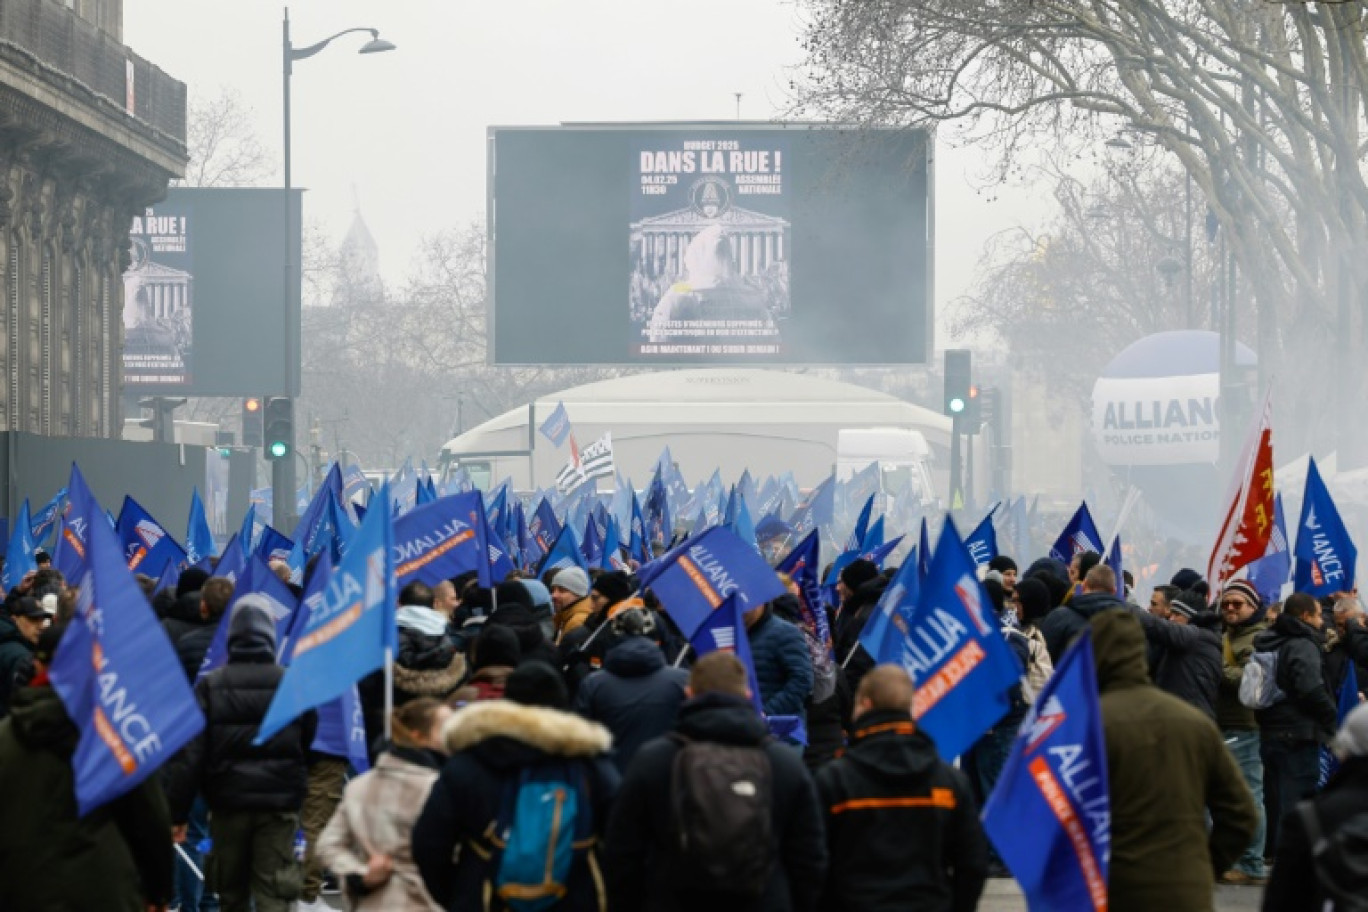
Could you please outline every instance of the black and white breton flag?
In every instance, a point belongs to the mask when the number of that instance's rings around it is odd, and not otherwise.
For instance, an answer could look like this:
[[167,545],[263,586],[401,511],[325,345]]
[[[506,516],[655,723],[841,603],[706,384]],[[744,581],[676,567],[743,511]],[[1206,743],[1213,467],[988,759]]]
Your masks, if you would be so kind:
[[557,488],[564,494],[568,494],[586,481],[600,477],[612,476],[615,471],[611,438],[611,432],[605,432],[602,437],[578,450],[577,455],[572,448],[572,458],[562,469],[556,479]]

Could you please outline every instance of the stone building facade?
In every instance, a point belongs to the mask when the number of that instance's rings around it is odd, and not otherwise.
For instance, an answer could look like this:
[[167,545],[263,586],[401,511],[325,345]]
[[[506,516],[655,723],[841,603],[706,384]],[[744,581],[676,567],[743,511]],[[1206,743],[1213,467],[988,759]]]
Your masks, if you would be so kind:
[[5,312],[0,324],[0,358],[7,389],[0,401],[0,428],[46,435],[114,437],[120,436],[123,279],[132,217],[164,196],[170,179],[183,175],[186,162],[186,87],[122,45],[122,0],[0,0],[0,288]]

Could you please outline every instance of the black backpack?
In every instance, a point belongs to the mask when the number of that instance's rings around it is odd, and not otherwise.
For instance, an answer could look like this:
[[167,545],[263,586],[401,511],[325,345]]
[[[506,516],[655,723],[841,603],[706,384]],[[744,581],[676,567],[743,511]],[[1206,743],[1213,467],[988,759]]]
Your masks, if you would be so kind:
[[1297,804],[1297,811],[1306,830],[1318,883],[1328,900],[1332,900],[1334,912],[1368,912],[1368,812],[1361,812],[1349,818],[1328,836],[1323,833],[1313,800],[1305,800]]
[[763,746],[748,747],[693,741],[674,732],[680,748],[674,759],[671,780],[671,804],[675,825],[679,888],[753,897],[763,895],[776,862],[772,833],[773,789],[771,762]]

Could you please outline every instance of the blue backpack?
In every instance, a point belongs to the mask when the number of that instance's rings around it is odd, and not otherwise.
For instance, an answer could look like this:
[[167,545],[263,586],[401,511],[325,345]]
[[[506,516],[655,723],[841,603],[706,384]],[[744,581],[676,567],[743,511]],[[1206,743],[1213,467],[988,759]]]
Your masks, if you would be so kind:
[[592,814],[584,770],[579,764],[546,764],[522,770],[516,780],[506,785],[498,818],[490,835],[494,893],[513,912],[543,912],[556,906],[566,895],[575,853],[588,851],[594,843]]

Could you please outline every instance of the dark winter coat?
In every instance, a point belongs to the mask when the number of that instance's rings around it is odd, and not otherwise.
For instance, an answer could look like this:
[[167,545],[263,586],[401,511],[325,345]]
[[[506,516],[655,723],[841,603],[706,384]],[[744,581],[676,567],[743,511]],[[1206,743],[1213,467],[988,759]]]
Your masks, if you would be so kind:
[[109,910],[113,912],[142,912],[150,906],[161,907],[171,899],[173,853],[166,802],[153,778],[83,817],[78,817],[71,760],[80,735],[51,686],[27,686],[15,693],[10,717],[0,723],[0,778],[7,784],[5,798],[0,803],[0,910]]
[[[445,745],[451,755],[442,770],[413,829],[412,853],[430,895],[451,912],[503,908],[484,904],[485,889],[497,872],[475,847],[497,817],[505,789],[514,785],[521,770],[548,762],[576,761],[586,777],[591,807],[579,812],[591,814],[595,836],[602,836],[618,784],[618,773],[606,756],[612,739],[607,729],[568,713],[501,700],[468,704],[449,719],[444,734]],[[596,846],[577,854],[567,883],[569,895],[555,907],[556,912],[586,912],[603,908]]]
[[1218,620],[1214,614],[1202,612],[1187,625],[1162,620],[1135,606],[1129,608],[1141,623],[1149,644],[1157,649],[1159,656],[1155,674],[1155,685],[1192,705],[1216,721],[1216,705],[1223,674],[1222,638],[1216,627]]
[[1260,609],[1243,624],[1227,626],[1222,635],[1223,663],[1223,676],[1217,700],[1217,724],[1222,731],[1258,731],[1259,726],[1253,710],[1243,705],[1238,696],[1243,670],[1254,650],[1255,639],[1269,627],[1266,617],[1266,611]]
[[805,638],[799,628],[777,617],[768,606],[757,622],[746,630],[765,715],[789,715],[804,716],[807,698],[811,694],[813,685],[813,669]]
[[688,671],[667,666],[660,648],[645,636],[632,636],[617,645],[607,654],[603,670],[587,677],[578,691],[575,709],[577,713],[608,728],[614,739],[613,759],[619,771],[625,770],[638,749],[647,742],[663,735],[673,728],[678,709],[685,699]]
[[880,576],[862,585],[843,603],[832,624],[834,654],[838,666],[836,689],[843,729],[850,729],[854,695],[864,675],[876,665],[874,660],[859,642],[859,637],[887,586],[887,581]]
[[1320,632],[1296,617],[1282,613],[1270,628],[1255,638],[1255,652],[1275,651],[1278,655],[1275,681],[1287,696],[1270,707],[1255,711],[1262,738],[1299,742],[1313,741],[1326,744],[1334,735],[1337,725],[1337,710],[1324,674],[1322,663],[1322,640]]
[[1253,799],[1216,725],[1199,710],[1150,684],[1146,666],[1146,642],[1139,621],[1127,611],[1101,611],[1091,622],[1107,757],[1110,796],[1111,842],[1109,889],[1111,912],[1151,912],[1156,909],[1211,912],[1215,873],[1226,871],[1247,847],[1258,819]]
[[394,702],[397,707],[422,695],[443,701],[457,690],[466,676],[466,660],[445,634],[425,634],[411,627],[399,626],[398,631],[398,646],[394,666]]
[[17,689],[15,679],[21,668],[31,663],[34,647],[20,632],[15,622],[10,616],[0,613],[0,719],[8,714],[11,696]]
[[1074,595],[1067,604],[1054,608],[1038,625],[1043,636],[1052,662],[1057,666],[1062,656],[1074,639],[1088,624],[1090,620],[1100,612],[1111,609],[1126,609],[1126,602],[1110,593],[1100,592],[1082,592]]
[[1337,630],[1332,639],[1328,632],[1323,664],[1327,683],[1336,699],[1351,664],[1355,667],[1356,682],[1360,693],[1368,689],[1368,631],[1359,623],[1351,623],[1342,631]]
[[640,912],[802,912],[815,908],[827,861],[819,804],[814,787],[796,751],[769,738],[764,723],[747,700],[720,694],[705,694],[682,705],[675,730],[691,740],[742,746],[762,746],[771,762],[773,806],[772,828],[776,864],[766,891],[759,899],[725,894],[705,884],[684,884],[676,873],[676,829],[671,800],[671,776],[680,745],[674,738],[660,738],[642,747],[626,773],[609,828],[604,863],[611,908]]
[[307,754],[317,729],[317,715],[311,710],[286,726],[260,747],[252,745],[285,670],[276,664],[273,639],[253,634],[230,637],[227,663],[202,677],[195,686],[195,696],[207,722],[204,730],[190,742],[173,763],[168,778],[168,795],[174,822],[185,823],[196,791],[202,791],[210,810],[298,811],[303,803],[307,781]]
[[[1299,812],[1293,811],[1286,816],[1280,826],[1276,859],[1263,900],[1264,912],[1322,912],[1327,898],[1317,884],[1309,838]],[[1346,760],[1313,800],[1323,835],[1329,836],[1351,817],[1368,812],[1368,756]]]
[[967,776],[940,759],[930,738],[918,730],[907,712],[872,711],[857,719],[848,752],[819,771],[815,778],[822,803],[830,863],[820,908],[834,912],[882,912],[893,909],[915,912],[973,912],[988,874],[988,845]]
[[[177,635],[171,638],[178,659],[189,681],[193,684],[196,680],[205,657],[215,637],[221,618],[192,625],[186,622],[174,622]],[[170,636],[173,622],[169,620],[162,624]]]

